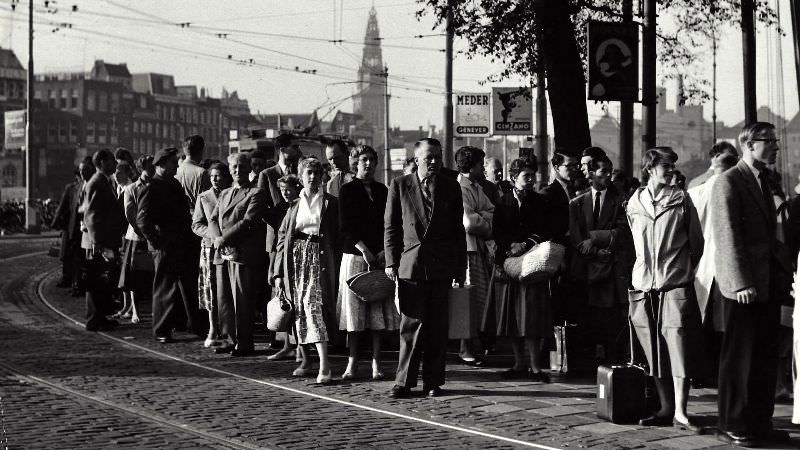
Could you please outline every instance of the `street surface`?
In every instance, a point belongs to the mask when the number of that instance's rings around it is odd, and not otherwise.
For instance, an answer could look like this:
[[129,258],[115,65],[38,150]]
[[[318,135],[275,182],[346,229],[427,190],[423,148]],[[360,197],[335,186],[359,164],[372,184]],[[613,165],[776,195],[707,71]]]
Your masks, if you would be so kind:
[[[671,427],[657,428],[610,424],[595,417],[595,389],[592,381],[555,380],[552,384],[501,381],[497,368],[472,368],[457,364],[448,365],[447,395],[433,400],[421,396],[396,401],[387,397],[392,381],[374,382],[366,378],[316,387],[313,378],[290,378],[295,362],[267,362],[263,341],[257,344],[257,356],[237,359],[203,350],[200,340],[179,334],[177,343],[162,346],[150,338],[148,306],[139,325],[127,323],[110,333],[88,333],[77,325],[83,315],[84,299],[71,297],[55,286],[60,270],[58,261],[45,253],[55,238],[1,238],[0,246],[0,450],[7,444],[9,449],[96,448],[429,448],[482,449],[505,448],[609,448],[676,449],[725,448],[712,436],[694,436]],[[711,425],[715,421],[716,399],[714,390],[693,390],[689,408],[702,424]],[[795,441],[783,448],[800,448],[800,429],[789,424],[791,405],[783,402],[776,407],[776,424],[792,433]],[[383,370],[390,376],[396,363],[396,352],[386,352]],[[334,375],[341,375],[347,360],[343,355],[333,355]],[[368,361],[361,364],[362,374],[367,375]]]

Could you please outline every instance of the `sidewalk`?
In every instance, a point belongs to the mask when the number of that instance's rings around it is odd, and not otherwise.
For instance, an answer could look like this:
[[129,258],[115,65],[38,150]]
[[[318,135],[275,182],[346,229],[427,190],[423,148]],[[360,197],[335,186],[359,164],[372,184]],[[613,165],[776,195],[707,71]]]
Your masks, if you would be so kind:
[[[210,367],[232,372],[241,375],[372,407],[555,447],[700,449],[705,448],[728,448],[712,436],[696,436],[672,427],[648,428],[635,425],[615,425],[599,419],[595,413],[595,387],[592,381],[553,380],[552,385],[523,381],[504,381],[498,376],[499,368],[473,368],[458,364],[447,364],[447,396],[431,399],[420,396],[399,400],[387,398],[393,381],[374,382],[368,379],[369,363],[365,360],[361,367],[362,379],[351,382],[340,382],[324,387],[313,385],[313,378],[301,379],[289,377],[297,363],[267,361],[266,356],[273,352],[265,350],[263,342],[256,344],[257,355],[249,358],[234,358],[224,355],[216,355],[201,346],[201,341],[185,335],[177,335],[178,343],[159,345],[150,337],[149,315],[145,318],[140,312],[142,323],[135,325],[127,323],[110,334],[132,343]],[[713,389],[692,390],[689,409],[701,425],[712,426],[716,419],[716,394]],[[43,290],[45,296],[54,306],[77,320],[81,320],[84,305],[82,299],[70,297],[54,287],[55,276],[50,274]],[[791,404],[776,404],[775,426],[791,431],[794,441],[783,448],[800,448],[800,429],[790,424]],[[332,355],[334,377],[341,374],[347,361],[345,355]],[[382,365],[390,380],[396,364],[396,353],[390,353]],[[149,311],[148,305],[139,305],[141,309]]]

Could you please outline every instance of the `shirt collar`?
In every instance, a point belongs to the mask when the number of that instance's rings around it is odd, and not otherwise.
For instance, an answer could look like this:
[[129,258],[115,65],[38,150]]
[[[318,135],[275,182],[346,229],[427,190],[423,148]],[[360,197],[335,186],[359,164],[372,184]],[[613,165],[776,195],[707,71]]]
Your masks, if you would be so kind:
[[313,204],[321,197],[322,191],[321,189],[315,194],[309,198],[309,197],[305,189],[302,189],[300,195],[301,198],[306,200],[309,204]]
[[592,185],[591,190],[592,199],[596,198],[596,196],[598,192],[600,193],[601,201],[603,201],[608,190],[608,188],[601,190],[602,191],[596,190]]
[[761,172],[752,162],[744,160],[746,164],[753,174],[757,181],[759,180],[759,176]]

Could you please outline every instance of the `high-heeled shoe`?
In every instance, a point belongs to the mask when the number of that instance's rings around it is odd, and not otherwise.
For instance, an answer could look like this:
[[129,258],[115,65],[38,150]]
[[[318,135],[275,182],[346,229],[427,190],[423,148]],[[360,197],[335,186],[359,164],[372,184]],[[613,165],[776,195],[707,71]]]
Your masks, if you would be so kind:
[[349,369],[344,372],[340,378],[344,381],[352,380],[356,378],[356,372],[357,372],[355,368],[351,369]]
[[332,371],[330,370],[326,373],[328,374],[319,373],[316,379],[316,383],[319,384],[326,384],[331,382],[332,380],[332,375],[331,377]]
[[136,324],[140,323],[140,318],[137,316],[133,316],[131,319],[131,323],[134,324]]
[[375,381],[380,381],[386,378],[384,374],[380,369],[380,365],[373,361],[372,368],[372,379]]
[[287,360],[291,359],[295,359],[295,351],[291,349],[283,349],[278,352],[274,354],[267,357],[267,360],[274,361]]
[[292,377],[304,377],[309,375],[310,373],[310,369],[301,367],[297,367],[292,373]]

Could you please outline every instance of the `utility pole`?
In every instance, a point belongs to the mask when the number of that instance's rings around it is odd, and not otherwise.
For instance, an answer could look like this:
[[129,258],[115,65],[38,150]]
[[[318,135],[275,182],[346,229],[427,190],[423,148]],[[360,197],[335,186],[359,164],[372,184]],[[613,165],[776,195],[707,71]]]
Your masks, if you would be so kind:
[[[712,1],[711,7],[712,29],[712,144],[717,143],[717,94],[716,96],[717,89],[717,48],[718,44],[717,40],[716,17],[716,7]],[[793,6],[795,2],[791,2]]]
[[800,19],[800,8],[796,1],[789,1],[793,33],[793,41],[795,65],[796,77],[798,86],[798,94],[800,97]]
[[536,146],[536,157],[540,176],[544,183],[547,181],[548,171],[549,140],[547,131],[547,109],[546,82],[545,71],[542,63],[540,62],[537,68],[536,76],[537,80],[536,93],[536,134],[535,138]]
[[643,56],[642,79],[642,113],[643,117],[642,146],[642,155],[648,149],[656,146],[656,115],[657,111],[656,78],[656,0],[643,0],[644,23],[642,45]]
[[454,167],[453,152],[453,102],[452,98],[453,92],[453,52],[454,30],[453,0],[448,1],[446,20],[446,39],[445,52],[446,56],[445,79],[445,91],[444,143],[443,164],[447,167]]
[[389,120],[389,102],[390,98],[388,86],[388,66],[385,66],[384,77],[385,77],[384,90],[384,144],[385,148],[384,171],[384,182],[387,186],[390,183],[392,174],[391,164]]
[[755,8],[753,0],[741,0],[742,49],[743,53],[744,89],[745,125],[757,122],[756,87],[756,44],[754,20],[754,10]]
[[25,212],[25,229],[27,233],[38,234],[39,232],[37,209],[34,204],[36,193],[36,167],[34,153],[32,147],[32,136],[33,128],[31,124],[33,117],[33,107],[34,91],[33,87],[34,81],[33,47],[33,1],[29,0],[29,53],[27,75],[26,129],[25,143],[26,187]]
[[[619,137],[620,147],[620,168],[623,174],[629,177],[633,177],[633,149],[634,145],[633,138],[633,102],[622,101],[620,105]],[[633,22],[633,0],[623,0],[623,22],[629,24]]]

